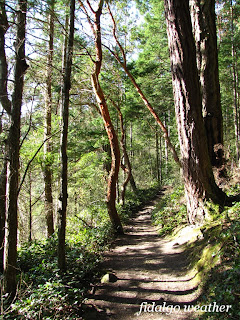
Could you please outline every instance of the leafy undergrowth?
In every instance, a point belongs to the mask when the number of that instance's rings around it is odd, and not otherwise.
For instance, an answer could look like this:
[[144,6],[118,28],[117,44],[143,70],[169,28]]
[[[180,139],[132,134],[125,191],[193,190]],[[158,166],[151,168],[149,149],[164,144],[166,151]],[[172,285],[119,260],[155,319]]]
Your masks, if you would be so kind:
[[139,189],[138,189],[136,194],[130,192],[126,194],[127,198],[124,205],[120,207],[118,211],[120,212],[121,219],[123,223],[127,223],[128,219],[130,218],[132,214],[140,210],[142,207],[155,198],[159,190],[159,184],[148,189],[143,190]]
[[[198,320],[205,320],[210,319],[214,320],[229,319],[236,320],[240,319],[240,306],[239,302],[240,296],[240,289],[239,285],[240,281],[240,203],[236,203],[232,208],[227,208],[220,214],[214,211],[214,206],[211,207],[212,220],[201,227],[193,228],[193,241],[189,241],[184,247],[189,253],[190,258],[189,269],[195,268],[198,273],[196,281],[201,283],[203,293],[197,303],[203,306],[207,306],[215,302],[218,306],[225,305],[232,305],[228,312],[205,312],[199,316]],[[154,223],[159,227],[159,235],[164,236],[169,235],[174,236],[181,225],[184,231],[187,223],[186,216],[186,208],[182,200],[183,194],[183,187],[176,187],[173,189],[167,189],[161,200],[152,214]],[[240,192],[235,188],[232,193]],[[232,190],[228,190],[230,194]]]
[[18,276],[19,278],[19,285],[16,299],[4,312],[4,319],[74,319],[81,314],[81,303],[84,299],[84,295],[90,287],[91,282],[98,276],[97,267],[100,260],[100,247],[90,250],[79,245],[70,245],[68,242],[66,246],[67,264],[67,273],[61,274],[57,266],[57,239],[53,237],[52,239],[41,242],[34,242],[29,246],[22,247],[19,252],[18,261],[18,266],[21,271]]
[[204,293],[201,298],[201,304],[204,305],[215,302],[219,305],[231,305],[230,311],[222,313],[221,312],[215,313],[204,313],[198,320],[209,319],[215,320],[222,319],[229,319],[236,320],[240,319],[240,306],[239,302],[240,296],[240,290],[239,286],[240,280],[240,220],[239,222],[240,214],[240,203],[238,203],[229,210],[224,211],[222,217],[218,221],[217,226],[219,230],[217,238],[215,240],[210,234],[209,241],[214,241],[220,243],[220,249],[218,253],[219,259],[219,263],[213,268],[211,270],[207,277],[203,290]]
[[[19,249],[18,258],[18,287],[17,294],[14,300],[9,306],[8,296],[1,296],[1,312],[0,319],[12,320],[19,319],[28,319],[32,320],[43,319],[47,320],[52,319],[62,319],[66,320],[75,319],[81,319],[82,311],[82,304],[87,293],[93,289],[93,283],[102,276],[99,270],[99,264],[102,258],[102,254],[107,248],[114,236],[105,208],[92,208],[90,212],[84,212],[69,219],[67,243],[66,244],[67,272],[62,274],[58,268],[57,263],[57,236],[43,241],[37,241],[24,245]],[[136,211],[156,195],[158,188],[152,188],[148,190],[139,190],[137,195],[128,195],[128,199],[123,207],[118,207],[122,220],[126,223],[131,214]]]
[[183,186],[177,186],[174,188],[170,187],[166,187],[164,194],[160,200],[157,204],[155,209],[152,212],[152,218],[153,222],[159,229],[159,236],[165,236],[171,234],[177,227],[182,225],[187,224],[186,206],[184,202],[184,191]]

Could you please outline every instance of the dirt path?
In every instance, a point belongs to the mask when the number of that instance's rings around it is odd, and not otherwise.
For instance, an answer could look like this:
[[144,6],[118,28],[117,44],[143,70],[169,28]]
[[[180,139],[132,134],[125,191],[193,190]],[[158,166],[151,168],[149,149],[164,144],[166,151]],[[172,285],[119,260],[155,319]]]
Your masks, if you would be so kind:
[[[194,312],[183,310],[188,305],[192,305],[201,293],[192,274],[186,272],[188,262],[187,255],[178,243],[159,238],[156,228],[151,225],[151,213],[157,200],[137,213],[130,223],[125,229],[125,235],[118,238],[115,242],[114,248],[105,254],[105,259],[102,267],[106,270],[114,275],[111,282],[98,285],[94,294],[86,301],[87,307],[83,319],[111,319],[124,320],[137,319],[141,320],[156,319],[160,320],[165,319],[187,319],[192,320],[197,318]],[[146,312],[148,307],[150,311],[153,307],[157,306],[156,312]],[[139,316],[140,304],[142,304],[142,311]]]

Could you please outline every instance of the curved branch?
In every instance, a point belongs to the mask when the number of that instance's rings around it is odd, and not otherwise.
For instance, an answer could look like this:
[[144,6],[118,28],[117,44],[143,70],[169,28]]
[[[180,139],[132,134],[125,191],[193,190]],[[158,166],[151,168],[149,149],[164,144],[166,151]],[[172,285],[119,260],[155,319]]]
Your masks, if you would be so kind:
[[127,67],[126,60],[126,58],[124,50],[122,46],[118,40],[116,34],[116,24],[113,16],[108,5],[109,11],[110,14],[113,22],[113,35],[116,42],[122,54],[123,60],[122,62],[118,54],[106,46],[105,46],[113,55],[122,67],[134,86],[145,105],[153,116],[160,127],[164,135],[164,139],[166,140],[168,146],[172,153],[173,157],[175,161],[180,167],[182,166],[181,162],[173,145],[168,134],[168,131],[154,109],[151,104],[148,100],[133,76]]

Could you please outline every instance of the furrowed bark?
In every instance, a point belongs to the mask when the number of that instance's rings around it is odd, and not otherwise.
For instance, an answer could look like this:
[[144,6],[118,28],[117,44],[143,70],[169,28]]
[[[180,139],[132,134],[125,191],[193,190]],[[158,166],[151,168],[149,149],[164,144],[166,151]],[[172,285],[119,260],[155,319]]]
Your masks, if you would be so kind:
[[195,38],[197,63],[200,79],[202,95],[202,106],[204,123],[207,135],[208,150],[212,166],[220,168],[223,166],[224,162],[223,137],[223,121],[221,104],[220,87],[219,81],[218,58],[217,41],[215,15],[215,0],[208,0],[204,1],[200,0],[191,0],[190,2],[191,16],[193,29],[193,33]]
[[207,138],[202,113],[202,104],[199,79],[196,61],[196,50],[192,32],[192,28],[188,0],[165,0],[165,5],[167,28],[169,46],[171,63],[173,88],[175,104],[175,109],[178,127],[178,132],[182,157],[182,166],[189,219],[190,223],[199,223],[203,222],[206,212],[204,205],[204,201],[210,199],[214,202],[223,205],[227,204],[229,200],[225,193],[216,185],[214,178],[208,150]]

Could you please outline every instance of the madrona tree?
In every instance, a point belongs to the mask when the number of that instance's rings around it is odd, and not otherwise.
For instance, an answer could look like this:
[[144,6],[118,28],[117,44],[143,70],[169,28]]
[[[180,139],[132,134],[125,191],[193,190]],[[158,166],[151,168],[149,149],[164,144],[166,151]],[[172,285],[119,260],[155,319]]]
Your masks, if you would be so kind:
[[[115,231],[119,234],[123,234],[123,229],[116,207],[116,183],[117,183],[120,165],[120,151],[119,147],[118,138],[111,119],[108,108],[106,100],[104,93],[100,84],[99,77],[102,65],[102,61],[103,57],[102,52],[101,21],[102,10],[105,1],[100,0],[97,9],[94,10],[92,6],[88,0],[86,6],[81,2],[82,7],[85,13],[86,14],[94,36],[95,54],[94,69],[91,78],[92,85],[103,121],[108,138],[111,150],[111,168],[108,179],[107,194],[107,205],[108,213]],[[93,18],[90,18],[88,11],[88,9],[93,16]]]

